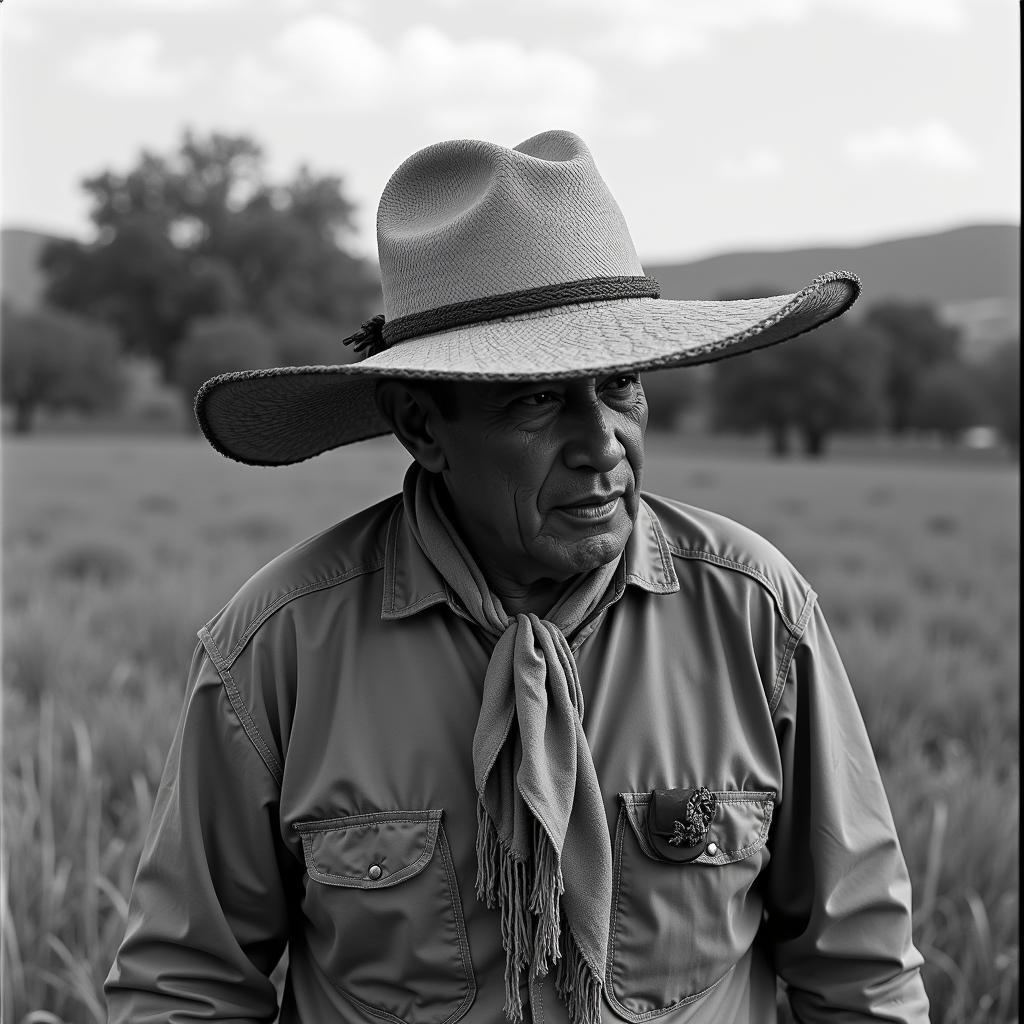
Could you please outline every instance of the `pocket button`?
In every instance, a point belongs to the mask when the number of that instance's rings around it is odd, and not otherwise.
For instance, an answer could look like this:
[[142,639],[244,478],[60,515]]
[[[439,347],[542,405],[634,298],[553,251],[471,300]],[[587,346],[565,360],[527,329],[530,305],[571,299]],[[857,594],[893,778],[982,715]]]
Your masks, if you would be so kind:
[[372,880],[377,880],[381,877],[383,872],[379,864],[372,864],[368,870],[368,877]]

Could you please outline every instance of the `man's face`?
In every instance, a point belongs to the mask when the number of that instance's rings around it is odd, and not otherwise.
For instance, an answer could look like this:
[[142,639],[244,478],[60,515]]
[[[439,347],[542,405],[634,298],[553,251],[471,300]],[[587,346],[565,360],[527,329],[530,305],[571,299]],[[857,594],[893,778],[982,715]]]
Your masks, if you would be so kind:
[[458,383],[455,388],[456,416],[436,422],[436,436],[448,463],[442,474],[462,533],[496,589],[506,582],[526,588],[541,581],[560,581],[613,560],[623,551],[638,513],[647,411],[645,396],[638,377],[628,374],[571,381],[508,383]]

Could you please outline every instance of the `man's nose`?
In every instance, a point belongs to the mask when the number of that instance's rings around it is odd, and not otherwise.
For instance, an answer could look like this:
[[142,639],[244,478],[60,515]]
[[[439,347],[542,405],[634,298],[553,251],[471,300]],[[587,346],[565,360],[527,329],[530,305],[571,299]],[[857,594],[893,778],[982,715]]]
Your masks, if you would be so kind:
[[565,462],[570,469],[587,468],[603,473],[611,471],[622,461],[626,453],[615,429],[615,413],[600,401],[592,401],[581,408],[570,418],[569,427],[571,434],[564,448]]

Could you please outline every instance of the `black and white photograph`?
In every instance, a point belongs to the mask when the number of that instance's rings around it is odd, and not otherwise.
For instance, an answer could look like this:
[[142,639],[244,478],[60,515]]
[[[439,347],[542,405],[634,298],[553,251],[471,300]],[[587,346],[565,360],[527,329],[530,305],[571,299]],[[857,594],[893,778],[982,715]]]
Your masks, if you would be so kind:
[[0,590],[0,916],[0,1020],[14,1024],[319,1024],[1017,1024],[1019,1019],[1020,209],[1021,6],[1008,0],[277,0],[0,0]]

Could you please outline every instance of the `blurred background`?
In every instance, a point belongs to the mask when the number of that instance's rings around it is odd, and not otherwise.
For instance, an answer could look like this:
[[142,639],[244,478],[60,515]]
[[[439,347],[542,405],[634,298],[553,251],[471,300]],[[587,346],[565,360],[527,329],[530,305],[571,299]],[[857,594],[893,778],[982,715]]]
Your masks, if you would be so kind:
[[199,383],[224,370],[351,360],[340,340],[380,308],[373,220],[386,178],[409,153],[440,138],[475,137],[510,145],[555,126],[582,134],[627,219],[643,264],[669,298],[734,298],[794,291],[833,268],[858,272],[865,291],[852,313],[810,335],[750,357],[645,377],[652,413],[647,487],[744,520],[789,554],[820,593],[862,704],[914,880],[916,933],[936,1022],[1017,1020],[1018,958],[1020,13],[1011,0],[637,0],[525,0],[513,6],[459,0],[277,0],[4,0],[0,1],[3,558],[3,1020],[103,1021],[101,985],[124,926],[126,900],[198,629],[254,569],[286,546],[398,488],[406,457],[392,439],[379,439],[289,469],[249,470],[219,457],[198,438],[190,406]]

